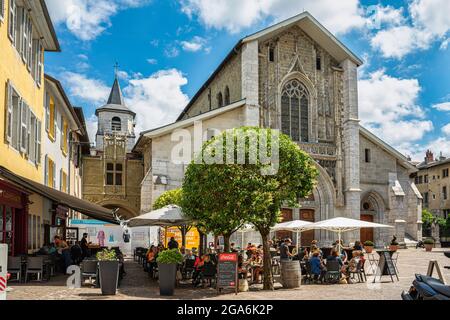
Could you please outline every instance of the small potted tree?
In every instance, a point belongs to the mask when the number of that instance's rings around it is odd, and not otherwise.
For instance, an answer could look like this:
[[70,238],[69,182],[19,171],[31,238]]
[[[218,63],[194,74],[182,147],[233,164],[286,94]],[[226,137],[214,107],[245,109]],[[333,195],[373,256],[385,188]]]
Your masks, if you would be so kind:
[[374,243],[371,241],[368,240],[364,242],[364,248],[367,254],[368,253],[372,253],[372,252],[374,248]]
[[177,266],[183,262],[183,257],[178,249],[173,249],[160,252],[156,260],[158,264],[158,273],[159,279],[160,295],[165,296],[173,296],[174,292],[176,281]]
[[104,250],[97,253],[96,257],[99,262],[99,273],[101,290],[103,295],[115,295],[116,293],[118,283],[119,271],[119,260],[117,259],[115,251],[113,250],[104,249]]
[[424,240],[424,242],[425,248],[427,252],[431,252],[433,248],[435,243],[433,239],[432,238],[428,238]]
[[396,241],[397,239],[395,235],[394,235],[392,240],[391,241],[389,246],[389,250],[394,252],[398,250],[399,243]]

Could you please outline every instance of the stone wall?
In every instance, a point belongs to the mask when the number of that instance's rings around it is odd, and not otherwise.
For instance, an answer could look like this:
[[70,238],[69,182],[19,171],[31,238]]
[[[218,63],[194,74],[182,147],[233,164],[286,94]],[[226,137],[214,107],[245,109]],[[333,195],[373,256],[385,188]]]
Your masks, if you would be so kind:
[[[242,99],[241,88],[241,53],[237,53],[230,58],[230,59],[223,67],[208,86],[207,88],[201,89],[202,91],[198,98],[193,103],[186,115],[184,115],[183,120],[211,110],[218,108],[217,95],[218,93],[222,93],[223,99],[225,99],[225,88],[228,86],[230,94],[230,103],[238,101]],[[209,96],[211,96],[211,107],[210,109]]]

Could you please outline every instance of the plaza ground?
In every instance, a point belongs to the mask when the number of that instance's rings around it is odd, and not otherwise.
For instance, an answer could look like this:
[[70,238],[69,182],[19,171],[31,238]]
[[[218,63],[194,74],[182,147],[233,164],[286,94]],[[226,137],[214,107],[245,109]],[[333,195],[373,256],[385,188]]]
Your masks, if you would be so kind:
[[[430,260],[437,260],[447,283],[450,283],[450,270],[443,267],[450,265],[450,259],[444,256],[443,251],[450,251],[450,249],[436,249],[432,252],[427,252],[423,249],[407,249],[399,251],[398,265],[399,273],[399,281],[390,282],[390,276],[384,276],[381,283],[372,284],[372,278],[368,276],[368,282],[344,285],[303,285],[298,289],[282,289],[280,284],[276,283],[276,291],[261,291],[261,285],[254,285],[249,292],[240,293],[236,296],[233,292],[217,296],[216,290],[209,288],[194,288],[189,284],[183,284],[177,289],[174,296],[168,299],[226,299],[249,300],[307,300],[311,299],[364,300],[398,300],[402,291],[409,289],[416,273],[426,274]],[[100,289],[87,286],[77,289],[65,288],[66,276],[60,275],[52,278],[49,282],[20,284],[13,282],[9,283],[12,289],[7,296],[7,300],[110,300],[164,299],[159,294],[158,283],[148,277],[139,264],[131,260],[126,260],[125,265],[127,274],[123,280],[117,294],[113,296],[102,296]]]

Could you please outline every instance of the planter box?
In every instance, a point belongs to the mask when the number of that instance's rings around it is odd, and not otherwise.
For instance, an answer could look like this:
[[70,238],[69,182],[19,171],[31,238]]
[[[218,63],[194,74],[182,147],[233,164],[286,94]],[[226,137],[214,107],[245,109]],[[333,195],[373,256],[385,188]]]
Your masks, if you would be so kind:
[[158,263],[158,271],[159,279],[160,295],[163,296],[172,296],[174,293],[175,286],[176,282],[177,264],[162,264]]
[[397,245],[389,245],[389,250],[391,251],[395,251],[393,252],[397,251],[399,246]]
[[118,283],[119,271],[119,261],[99,261],[99,269],[100,283],[102,295],[115,295],[116,293]]
[[434,244],[425,244],[425,248],[427,252],[431,252],[434,246]]

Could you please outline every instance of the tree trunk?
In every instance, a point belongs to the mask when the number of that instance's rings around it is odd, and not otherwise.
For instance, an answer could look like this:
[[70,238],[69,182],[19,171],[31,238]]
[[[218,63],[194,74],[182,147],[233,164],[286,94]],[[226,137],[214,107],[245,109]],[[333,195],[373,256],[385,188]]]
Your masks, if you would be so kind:
[[230,239],[231,235],[227,234],[228,235],[223,235],[224,239],[224,252],[230,252]]
[[204,236],[203,232],[202,232],[198,229],[197,228],[199,235],[199,246],[198,250],[199,256],[202,256],[203,255],[204,243]]
[[263,253],[263,271],[264,277],[263,290],[274,290],[273,282],[272,267],[272,261],[270,253],[270,249],[268,243],[269,232],[264,231],[260,231],[261,237],[262,237]]
[[181,233],[182,235],[182,247],[186,248],[186,237],[187,229],[186,227],[182,227]]

